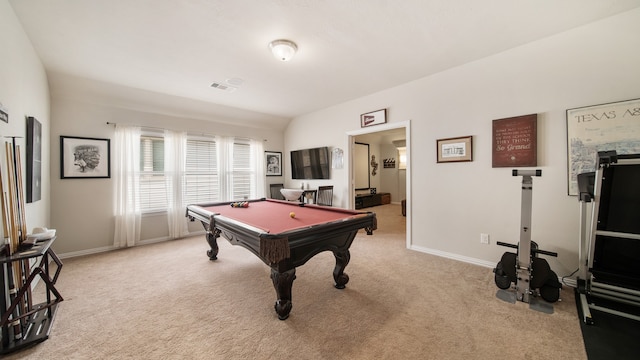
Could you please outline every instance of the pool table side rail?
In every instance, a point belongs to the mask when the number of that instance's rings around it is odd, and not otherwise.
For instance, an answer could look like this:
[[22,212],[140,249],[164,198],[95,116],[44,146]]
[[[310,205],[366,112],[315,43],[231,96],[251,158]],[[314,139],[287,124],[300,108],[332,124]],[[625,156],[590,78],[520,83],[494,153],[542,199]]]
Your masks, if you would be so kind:
[[320,241],[336,232],[345,231],[357,231],[363,227],[369,236],[377,227],[377,220],[374,212],[354,212],[347,210],[343,212],[350,214],[348,218],[336,220],[322,224],[316,224],[298,228],[277,234],[268,233],[263,229],[252,226],[203,208],[207,206],[220,205],[220,203],[201,205],[188,205],[186,216],[193,220],[201,221],[207,232],[213,233],[217,229],[233,244],[241,245],[251,251],[269,265],[277,263],[290,257],[291,248],[305,245],[308,234],[316,228],[321,231],[313,233],[315,237]]
[[[267,230],[250,225],[225,216],[219,213],[210,211],[205,208],[209,207],[223,205],[228,205],[235,202],[222,202],[203,204],[192,204],[187,206],[186,217],[195,219],[206,222],[210,224],[210,230],[214,229],[215,218],[247,228],[256,233],[260,238],[275,239],[285,236],[290,236],[302,231],[307,231],[313,227],[322,226],[330,224],[335,224],[360,218],[368,219],[372,217],[373,221],[370,226],[363,226],[359,228],[368,228],[367,232],[370,236],[372,231],[377,229],[377,220],[375,213],[366,211],[354,211],[346,209],[332,207],[330,211],[346,213],[350,215],[348,218],[340,219],[320,224],[315,224],[304,226],[277,234],[272,234]],[[313,204],[303,206],[322,209],[324,207]],[[286,201],[268,199],[268,201],[276,202],[291,203]],[[266,199],[259,199],[255,200],[248,200],[248,202],[254,202],[263,201]]]

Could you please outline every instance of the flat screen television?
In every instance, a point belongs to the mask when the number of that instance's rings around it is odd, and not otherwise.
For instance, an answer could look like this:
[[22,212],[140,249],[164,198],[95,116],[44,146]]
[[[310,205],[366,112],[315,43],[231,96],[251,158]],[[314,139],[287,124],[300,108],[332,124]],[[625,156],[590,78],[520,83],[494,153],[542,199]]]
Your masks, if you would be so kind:
[[330,164],[328,147],[320,147],[318,148],[314,148],[291,151],[291,157],[292,179],[330,179]]

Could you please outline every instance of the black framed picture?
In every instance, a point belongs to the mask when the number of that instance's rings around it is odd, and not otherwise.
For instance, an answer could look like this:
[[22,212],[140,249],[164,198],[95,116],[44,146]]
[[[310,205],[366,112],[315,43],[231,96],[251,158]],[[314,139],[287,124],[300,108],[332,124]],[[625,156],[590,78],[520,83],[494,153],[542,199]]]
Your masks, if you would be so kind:
[[76,178],[110,178],[110,139],[91,138],[68,136],[60,136],[61,175],[61,179]]
[[0,121],[7,123],[9,122],[9,116],[8,111],[0,102]]
[[33,117],[27,117],[27,155],[26,157],[27,161],[26,172],[27,176],[26,181],[26,199],[27,203],[35,202],[41,199],[41,171],[42,167],[41,162],[42,145],[41,132],[41,125],[39,121]]
[[266,171],[266,176],[282,176],[282,153],[280,152],[265,151]]

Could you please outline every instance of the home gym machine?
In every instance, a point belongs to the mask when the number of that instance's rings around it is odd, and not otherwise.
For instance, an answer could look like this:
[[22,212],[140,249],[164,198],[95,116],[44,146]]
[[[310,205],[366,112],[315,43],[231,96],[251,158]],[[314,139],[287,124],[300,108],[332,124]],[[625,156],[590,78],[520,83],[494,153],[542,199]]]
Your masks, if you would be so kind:
[[640,243],[640,154],[618,155],[616,151],[598,151],[596,171],[578,175],[580,219],[579,270],[577,282],[583,319],[586,324],[594,324],[591,310],[596,310],[640,321]]
[[527,303],[531,302],[531,296],[537,297],[539,295],[548,302],[554,302],[559,299],[561,285],[555,272],[551,270],[546,260],[538,257],[539,254],[557,257],[557,253],[538,249],[538,245],[531,240],[532,176],[542,176],[542,170],[512,170],[512,176],[522,176],[521,226],[520,231],[520,240],[517,245],[500,242],[496,242],[499,245],[517,249],[517,253],[505,252],[494,270],[496,285],[503,290],[509,289],[514,282],[516,290],[515,300]]

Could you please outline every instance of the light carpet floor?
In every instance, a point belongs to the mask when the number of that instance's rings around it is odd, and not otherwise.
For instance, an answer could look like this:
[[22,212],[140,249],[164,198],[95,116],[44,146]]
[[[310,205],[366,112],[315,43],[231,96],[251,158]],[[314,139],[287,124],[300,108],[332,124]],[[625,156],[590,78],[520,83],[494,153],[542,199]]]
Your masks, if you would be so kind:
[[552,314],[533,311],[524,303],[511,304],[498,299],[491,269],[413,251],[406,249],[404,230],[405,218],[401,216],[399,205],[392,204],[367,209],[379,213],[379,228],[371,237],[360,231],[351,249],[351,260],[345,271],[351,278],[345,290],[333,288],[332,272],[335,262],[331,252],[320,253],[299,269],[293,285],[293,308],[289,320],[279,321],[273,307],[275,293],[270,277],[270,268],[245,249],[219,238],[220,252],[217,261],[209,261],[205,253],[208,247],[203,235],[95,255],[66,259],[57,285],[65,299],[61,304],[49,339],[34,347],[8,355],[6,359],[398,359],[587,359],[571,288],[564,288]]

